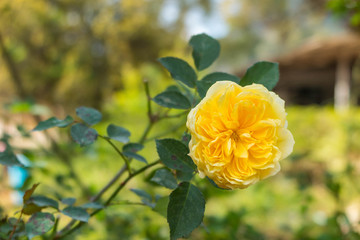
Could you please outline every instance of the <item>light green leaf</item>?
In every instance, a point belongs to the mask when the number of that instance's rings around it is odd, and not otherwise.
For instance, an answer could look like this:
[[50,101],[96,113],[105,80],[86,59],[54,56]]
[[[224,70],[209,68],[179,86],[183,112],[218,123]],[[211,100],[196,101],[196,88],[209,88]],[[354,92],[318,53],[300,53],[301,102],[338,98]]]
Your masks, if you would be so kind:
[[199,81],[197,81],[197,86],[200,97],[203,98],[205,97],[208,90],[215,82],[220,81],[232,81],[238,84],[239,84],[240,80],[240,78],[236,76],[227,73],[221,72],[215,72],[207,75]]
[[109,138],[113,139],[120,142],[125,143],[129,142],[130,132],[126,129],[122,127],[114,125],[115,124],[110,124],[107,128],[107,133]]
[[153,101],[159,105],[165,107],[179,109],[187,109],[191,108],[191,105],[189,101],[182,93],[174,91],[166,91],[159,94],[153,98]]
[[168,170],[164,168],[157,170],[154,175],[150,180],[151,181],[156,183],[167,188],[171,189],[175,189],[177,186],[178,185],[176,180],[172,173]]
[[244,77],[241,79],[240,84],[242,86],[250,85],[254,83],[261,84],[265,86],[268,90],[272,90],[276,85],[279,79],[279,70],[278,63],[268,62],[262,61],[264,62],[258,62],[256,63],[248,69]]
[[194,70],[188,63],[181,59],[173,57],[165,57],[159,59],[160,63],[169,71],[173,79],[181,81],[189,87],[194,88],[196,84],[197,76]]
[[208,67],[218,58],[220,51],[220,46],[219,42],[215,39],[203,33],[203,34],[196,35],[191,37],[189,44],[192,46],[193,50],[192,55],[197,69],[200,70],[206,69]]
[[86,125],[79,123],[78,123],[72,126],[70,131],[71,133],[71,135],[75,142],[76,142],[81,145],[79,146],[84,146],[89,145],[96,141],[98,135],[96,130],[88,127]]
[[33,214],[28,221],[25,226],[25,230],[28,237],[31,239],[35,236],[44,234],[45,233],[49,231],[54,226],[55,220],[54,216],[49,213],[45,213],[40,212]]
[[70,206],[62,210],[62,212],[63,214],[68,216],[76,220],[82,221],[83,222],[87,222],[90,217],[90,216],[85,209],[84,209],[80,207],[76,207]]
[[90,125],[93,125],[101,121],[102,117],[102,114],[97,110],[92,108],[86,107],[80,107],[76,109],[76,112],[77,116],[81,118],[84,122]]
[[193,172],[196,168],[196,167],[192,160],[188,155],[189,151],[187,147],[181,142],[177,140],[173,139],[162,139],[160,140],[156,140],[156,143],[157,151],[161,161],[168,167],[172,169],[180,170],[186,172]]
[[59,127],[61,128],[66,127],[74,122],[73,118],[71,116],[67,116],[64,120],[61,120],[54,117],[48,119],[39,123],[32,131],[40,131],[48,129],[54,127]]
[[182,182],[170,195],[170,200],[168,205],[167,216],[167,220],[169,224],[170,230],[170,235],[171,239],[176,239],[188,236],[191,232],[201,224],[204,215],[205,207],[205,201],[203,196],[199,189],[194,186],[188,182]]

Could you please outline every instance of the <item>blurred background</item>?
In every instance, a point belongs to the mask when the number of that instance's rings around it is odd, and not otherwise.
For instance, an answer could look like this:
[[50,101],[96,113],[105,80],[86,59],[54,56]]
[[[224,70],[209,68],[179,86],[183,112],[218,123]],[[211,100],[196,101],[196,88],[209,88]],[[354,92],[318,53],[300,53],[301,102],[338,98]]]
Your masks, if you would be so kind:
[[[20,208],[22,192],[34,183],[41,182],[37,192],[58,199],[77,196],[77,203],[83,203],[106,184],[122,163],[104,142],[81,149],[70,141],[68,130],[53,130],[42,133],[29,132],[40,120],[55,116],[62,119],[68,114],[74,115],[77,106],[95,107],[104,113],[104,122],[95,128],[102,134],[109,122],[131,129],[133,142],[139,138],[146,123],[146,98],[142,79],[148,79],[152,96],[171,85],[172,79],[156,60],[160,57],[175,56],[191,62],[191,50],[187,43],[192,35],[205,32],[221,42],[221,54],[215,65],[200,75],[215,71],[223,71],[242,76],[247,68],[257,61],[265,60],[280,62],[280,81],[275,91],[286,100],[289,126],[296,140],[294,153],[282,163],[282,171],[278,175],[244,190],[226,191],[214,188],[206,180],[196,179],[207,200],[204,223],[191,235],[190,239],[360,239],[360,108],[360,2],[356,0],[122,0],[36,0],[1,0],[0,8],[0,135],[13,145],[26,169],[0,166],[0,215],[12,215]],[[167,220],[146,207],[117,205],[96,216],[87,227],[68,239],[169,239]],[[184,131],[183,118],[161,123],[153,132],[158,133],[168,129],[172,133],[163,136],[179,137]],[[141,181],[131,182],[130,187],[147,188],[154,194],[169,194],[165,190]],[[156,159],[155,145],[150,141],[142,152],[150,161]],[[137,197],[125,190],[118,200],[131,200]]]

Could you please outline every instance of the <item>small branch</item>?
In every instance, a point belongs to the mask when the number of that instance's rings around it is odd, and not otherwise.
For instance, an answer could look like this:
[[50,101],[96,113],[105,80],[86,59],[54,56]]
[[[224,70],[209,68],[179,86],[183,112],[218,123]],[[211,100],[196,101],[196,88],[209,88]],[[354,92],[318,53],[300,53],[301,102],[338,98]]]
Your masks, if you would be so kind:
[[[104,206],[108,206],[110,205],[112,201],[117,195],[125,186],[132,178],[136,176],[155,165],[161,162],[162,161],[158,160],[156,161],[143,167],[127,177],[117,188],[107,200],[104,205]],[[79,222],[77,225],[65,233],[63,234],[60,232],[55,239],[59,239],[69,235],[80,228],[86,223],[84,222]],[[92,217],[104,209],[98,209],[89,215]]]
[[108,205],[109,206],[124,205],[137,205],[148,206],[144,204],[145,203],[139,202],[133,202],[127,201],[123,201],[121,202],[115,202]]
[[148,109],[147,113],[150,121],[152,121],[153,118],[151,104],[151,99],[149,87],[149,83],[147,79],[144,79],[143,82],[145,87],[145,91],[147,98],[147,109]]
[[123,166],[117,173],[109,182],[106,186],[99,191],[97,195],[96,195],[90,199],[90,202],[94,202],[98,200],[115,182],[119,179],[126,170],[128,168],[125,166]]
[[17,226],[19,223],[21,219],[23,212],[23,210],[21,210],[19,218],[18,217],[17,221],[13,227],[13,229],[9,236],[9,239],[7,240],[11,240],[13,236],[16,231]]
[[125,156],[123,154],[109,138],[101,135],[98,136],[100,137],[108,142],[115,150],[121,157],[124,161],[126,165],[128,171],[131,176],[131,172],[130,163],[129,159]]
[[144,132],[139,141],[140,144],[143,144],[146,140],[147,136],[149,133],[154,123],[154,122],[149,121],[147,126],[145,130],[144,131]]

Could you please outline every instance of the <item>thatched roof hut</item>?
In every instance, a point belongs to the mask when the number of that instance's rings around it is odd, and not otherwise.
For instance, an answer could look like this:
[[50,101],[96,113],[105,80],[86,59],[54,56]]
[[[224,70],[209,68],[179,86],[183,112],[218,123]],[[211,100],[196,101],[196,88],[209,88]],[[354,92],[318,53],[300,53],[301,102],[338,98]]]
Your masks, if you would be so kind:
[[351,101],[358,105],[360,98],[360,35],[352,34],[309,41],[299,48],[292,52],[276,59],[275,61],[279,62],[280,72],[280,81],[275,90],[289,103],[303,105],[310,104],[330,104],[334,103],[337,109],[343,109],[348,107]]

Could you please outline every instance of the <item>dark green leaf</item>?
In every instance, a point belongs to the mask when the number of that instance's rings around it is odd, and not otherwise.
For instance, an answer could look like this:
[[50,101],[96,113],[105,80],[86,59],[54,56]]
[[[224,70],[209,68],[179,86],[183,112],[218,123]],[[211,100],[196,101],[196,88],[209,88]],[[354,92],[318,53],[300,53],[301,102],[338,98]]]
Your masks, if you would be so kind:
[[4,137],[5,138],[0,139],[0,164],[8,166],[23,166],[14,153],[11,147],[8,142],[8,139]]
[[65,198],[61,200],[61,202],[67,205],[72,205],[76,202],[76,198]]
[[109,138],[113,139],[120,142],[125,143],[129,142],[129,140],[130,132],[126,129],[122,127],[114,125],[115,124],[110,124],[107,128],[107,133]]
[[208,67],[218,58],[220,51],[220,45],[218,41],[211,37],[203,33],[203,34],[196,35],[191,37],[189,44],[192,46],[193,50],[192,54],[196,67],[198,70],[202,70]]
[[201,224],[204,215],[205,207],[205,201],[202,194],[198,188],[188,182],[182,182],[170,195],[170,200],[168,205],[167,216],[167,220],[169,224],[170,230],[170,235],[171,239],[176,239],[187,236],[196,228]]
[[55,219],[53,215],[49,213],[45,213],[39,212],[31,216],[25,226],[26,233],[30,239],[34,237],[34,236],[41,235],[49,231],[53,226],[55,222]]
[[9,235],[7,234],[11,233],[9,232],[13,230],[13,227],[8,223],[5,222],[1,224],[0,227],[0,233],[6,234],[4,235],[7,236]]
[[178,170],[176,170],[176,178],[181,182],[190,182],[194,175],[194,172],[186,172]]
[[102,205],[102,204],[94,202],[90,202],[85,204],[79,207],[82,207],[80,208],[91,209],[101,209],[105,207]]
[[172,86],[168,86],[165,91],[173,91],[181,93],[180,88],[179,90],[178,86],[174,85],[170,85]]
[[72,117],[71,116],[67,116],[64,120],[56,119],[58,118],[53,117],[44,121],[40,122],[32,131],[39,131],[48,129],[54,127],[61,127],[61,128],[65,127],[69,125],[74,121]]
[[181,142],[186,146],[188,146],[191,139],[191,135],[189,133],[185,132],[184,132],[181,138]]
[[167,196],[163,197],[162,197],[158,199],[154,208],[152,209],[156,212],[160,214],[166,218],[167,216],[167,210],[169,201],[169,197]]
[[189,101],[182,93],[174,91],[166,91],[159,94],[153,98],[153,101],[158,104],[165,107],[179,109],[187,109],[191,108],[191,105]]
[[62,213],[76,220],[82,221],[83,222],[87,222],[90,217],[86,210],[80,207],[75,207],[71,206],[62,210]]
[[137,143],[129,143],[125,145],[124,144],[123,149],[122,147],[123,152],[132,152],[134,153],[139,151],[143,149],[145,147],[141,144]]
[[142,202],[146,205],[152,208],[154,207],[153,199],[152,196],[143,190],[137,189],[129,189],[133,192],[138,196],[140,197]]
[[71,127],[71,135],[75,142],[76,142],[81,145],[79,146],[84,146],[92,144],[96,140],[98,135],[96,130],[88,127],[86,125],[79,123],[77,123]]
[[31,215],[35,213],[39,212],[45,207],[40,207],[36,205],[33,203],[27,203],[29,204],[24,204],[23,208],[22,210],[23,214],[27,215]]
[[6,150],[8,151],[0,152],[0,164],[7,166],[23,166],[16,156],[11,150]]
[[262,61],[264,62],[258,62],[256,63],[248,69],[244,77],[241,79],[240,84],[242,86],[251,85],[252,83],[263,84],[268,90],[272,90],[276,85],[279,79],[279,70],[278,63],[268,62]]
[[76,109],[76,112],[77,116],[81,118],[84,122],[90,125],[93,125],[101,121],[102,117],[102,114],[97,110],[92,108],[86,107],[80,107]]
[[54,200],[44,196],[33,196],[27,201],[30,203],[32,203],[40,207],[52,207],[56,209],[58,209],[58,202]]
[[159,59],[160,63],[169,71],[172,77],[173,78],[182,82],[188,86],[192,88],[195,87],[197,76],[194,70],[188,63],[181,59],[173,57],[165,57]]
[[180,170],[186,172],[192,172],[194,171],[196,167],[192,160],[188,155],[189,152],[187,147],[181,142],[177,140],[173,139],[162,139],[160,140],[156,140],[156,145],[158,154],[162,162],[168,167],[172,169]]
[[142,156],[136,153],[132,152],[123,152],[124,155],[129,158],[133,158],[134,159],[145,163],[148,164],[147,160]]
[[38,187],[39,183],[35,184],[33,184],[32,188],[25,191],[23,198],[23,203],[25,204],[30,198],[34,192],[37,187]]
[[199,81],[197,81],[197,86],[200,97],[203,98],[205,97],[208,90],[215,82],[220,81],[232,81],[238,84],[239,84],[240,80],[238,77],[227,73],[221,72],[215,72],[207,75]]
[[177,186],[177,182],[175,178],[172,173],[168,170],[164,168],[162,169],[158,169],[155,173],[155,174],[151,179],[151,181],[163,186],[170,189],[175,189]]
[[30,134],[23,125],[17,125],[17,129],[20,133],[22,136],[22,137],[26,138],[30,138],[31,136]]

